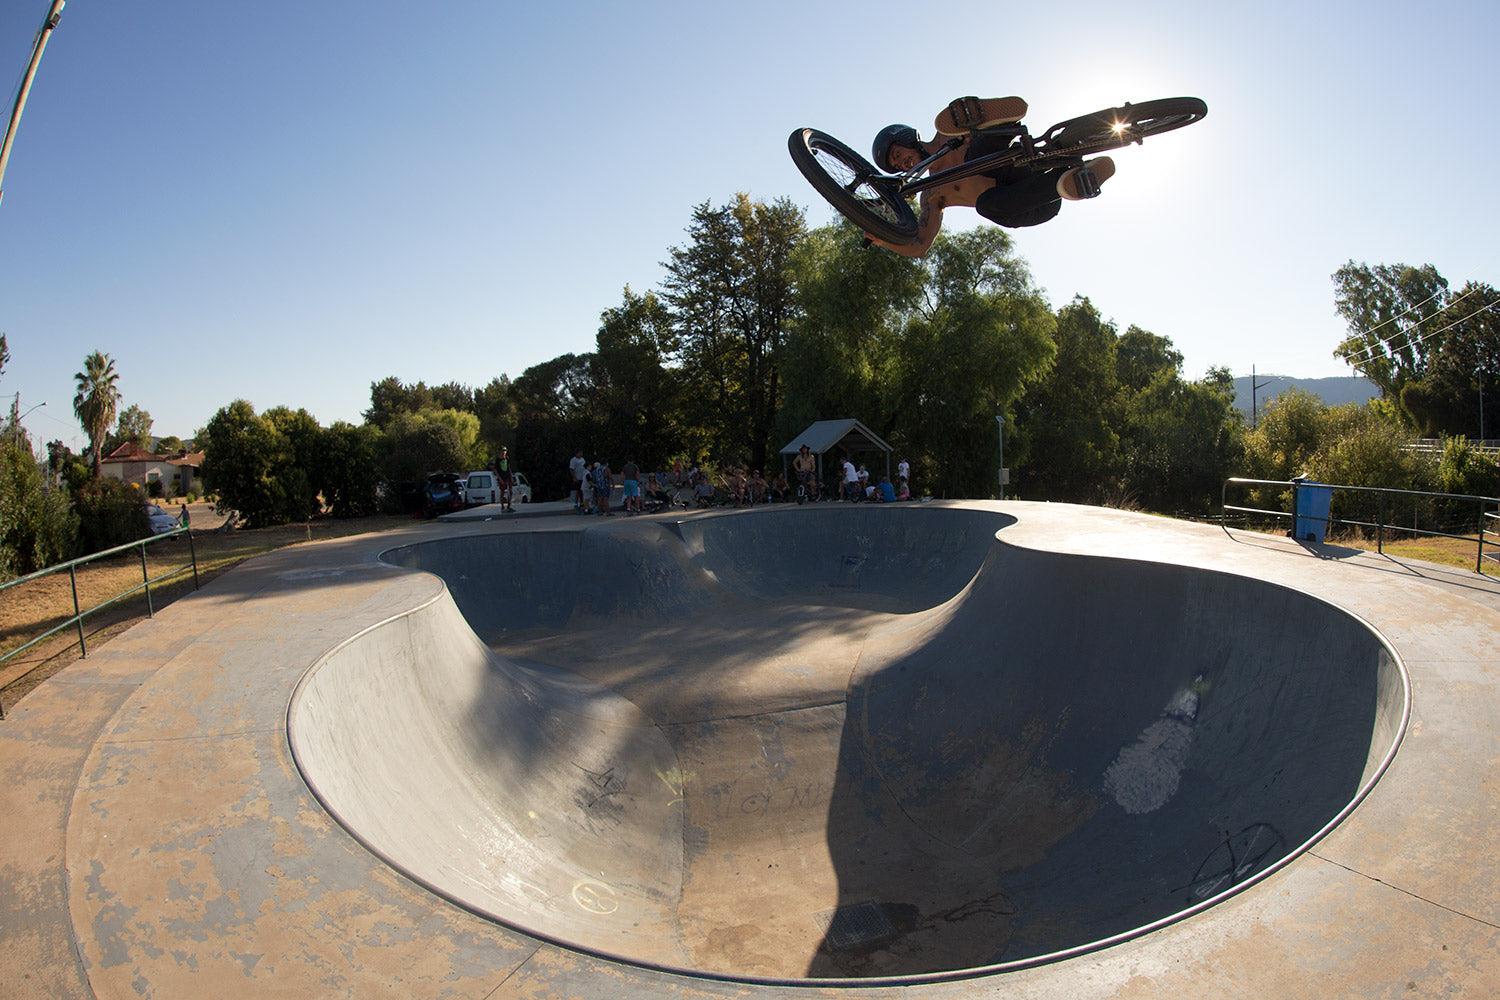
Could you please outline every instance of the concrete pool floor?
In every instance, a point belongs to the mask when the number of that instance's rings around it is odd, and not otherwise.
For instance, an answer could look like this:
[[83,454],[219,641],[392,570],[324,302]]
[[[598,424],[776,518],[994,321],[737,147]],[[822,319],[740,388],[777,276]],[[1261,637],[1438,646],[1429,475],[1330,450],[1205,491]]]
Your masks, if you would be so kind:
[[[618,964],[541,941],[473,915],[393,871],[332,820],[305,786],[289,751],[285,719],[291,692],[310,666],[352,636],[443,593],[440,580],[381,564],[375,556],[393,545],[459,534],[581,528],[582,518],[531,518],[448,523],[283,550],[246,564],[116,639],[29,694],[0,724],[0,990],[6,997],[399,996],[513,997],[784,996],[794,988],[717,981]],[[1401,750],[1366,800],[1312,849],[1252,887],[1187,920],[1060,962],[964,980],[907,987],[794,987],[798,995],[951,997],[1320,996],[1474,996],[1500,993],[1500,877],[1491,832],[1500,767],[1500,582],[1454,569],[1102,509],[1014,502],[987,506],[1018,519],[999,535],[1007,546],[1215,569],[1292,587],[1337,605],[1376,627],[1411,671],[1413,712]]]

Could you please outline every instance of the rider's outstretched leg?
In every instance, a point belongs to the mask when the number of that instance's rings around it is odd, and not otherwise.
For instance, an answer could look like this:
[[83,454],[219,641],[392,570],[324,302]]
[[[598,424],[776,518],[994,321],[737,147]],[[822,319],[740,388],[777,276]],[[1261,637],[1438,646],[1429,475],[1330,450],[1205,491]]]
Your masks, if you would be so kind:
[[1059,195],[1066,200],[1083,200],[1096,197],[1100,194],[1100,185],[1115,174],[1114,160],[1106,155],[1085,162],[1081,166],[1067,170],[1058,178],[1056,188]]

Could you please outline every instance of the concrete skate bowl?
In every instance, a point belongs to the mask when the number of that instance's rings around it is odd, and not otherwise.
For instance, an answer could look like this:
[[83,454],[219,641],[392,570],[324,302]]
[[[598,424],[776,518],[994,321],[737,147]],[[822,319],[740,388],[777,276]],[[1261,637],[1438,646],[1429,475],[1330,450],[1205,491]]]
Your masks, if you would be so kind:
[[1009,518],[992,510],[954,507],[867,508],[838,505],[612,523],[574,530],[456,536],[387,551],[386,562],[440,575],[447,592],[349,640],[308,671],[288,713],[293,754],[314,794],[357,839],[409,877],[469,910],[557,944],[631,964],[744,982],[922,982],[995,972],[1066,958],[1182,919],[1264,879],[1343,819],[1389,764],[1405,724],[1409,685],[1396,655],[1368,625],[1328,603],[1264,581],[1173,565],[1033,551],[1004,543]]

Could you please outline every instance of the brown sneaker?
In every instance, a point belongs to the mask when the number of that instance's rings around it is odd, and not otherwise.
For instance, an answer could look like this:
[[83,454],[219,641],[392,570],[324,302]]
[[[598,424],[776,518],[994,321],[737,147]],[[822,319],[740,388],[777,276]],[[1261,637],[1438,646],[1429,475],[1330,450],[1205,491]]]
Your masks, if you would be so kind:
[[942,135],[955,136],[963,135],[976,128],[1018,121],[1027,113],[1027,103],[1019,97],[980,99],[976,97],[963,97],[955,100],[936,117],[935,130]]
[[1064,199],[1077,201],[1097,197],[1100,192],[1100,186],[1115,174],[1114,160],[1106,155],[1085,162],[1082,166],[1068,170],[1058,179],[1056,187],[1059,195]]

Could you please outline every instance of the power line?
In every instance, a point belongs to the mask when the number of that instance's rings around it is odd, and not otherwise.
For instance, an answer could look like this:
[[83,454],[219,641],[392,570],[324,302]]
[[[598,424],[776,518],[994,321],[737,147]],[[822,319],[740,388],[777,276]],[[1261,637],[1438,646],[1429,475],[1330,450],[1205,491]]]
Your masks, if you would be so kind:
[[[1411,348],[1427,341],[1469,320],[1482,314],[1493,310],[1500,305],[1500,297],[1485,306],[1453,321],[1446,326],[1426,334],[1417,341],[1408,341],[1402,348]],[[1353,367],[1367,364],[1378,356],[1385,357],[1398,349],[1394,349],[1384,352],[1376,352],[1372,346],[1369,354],[1358,360],[1346,357],[1346,361]]]
[[[1421,326],[1430,320],[1441,318],[1460,302],[1487,286],[1474,284],[1470,289],[1444,305],[1441,310],[1421,319],[1403,331],[1406,339],[1403,344],[1387,344],[1377,340],[1372,344],[1366,345],[1365,349],[1368,353],[1362,358],[1349,360],[1352,365],[1370,360],[1378,354],[1391,353],[1404,349],[1411,348],[1431,338],[1432,334],[1428,334],[1415,341],[1411,338]],[[1397,316],[1362,333],[1350,335],[1350,340],[1363,338],[1382,326],[1401,317]],[[1399,315],[1405,315],[1419,306],[1414,306]],[[1478,315],[1479,310],[1468,316]]]

